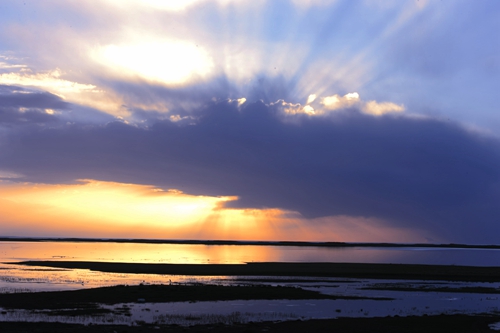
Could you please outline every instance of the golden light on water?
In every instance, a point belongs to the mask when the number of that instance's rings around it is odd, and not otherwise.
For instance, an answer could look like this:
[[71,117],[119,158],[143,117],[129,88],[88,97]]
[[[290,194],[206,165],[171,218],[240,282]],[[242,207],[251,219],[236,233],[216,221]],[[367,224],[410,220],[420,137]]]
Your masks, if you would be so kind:
[[166,244],[119,243],[107,242],[13,242],[0,242],[0,252],[3,262],[12,263],[24,260],[79,261],[139,263],[167,263],[190,264],[230,264],[250,262],[271,262],[316,261],[320,262],[337,261],[349,261],[353,262],[376,261],[386,258],[396,258],[401,255],[390,249],[376,249],[360,251],[334,248],[261,246],[255,245],[218,245]]
[[200,263],[204,264],[217,263],[238,263],[254,261],[274,261],[282,259],[277,251],[265,246],[235,246],[225,245],[221,246],[178,244],[160,244],[83,242],[0,242],[0,252],[5,262],[15,262],[29,258],[33,260],[58,260],[112,262],[164,263]]

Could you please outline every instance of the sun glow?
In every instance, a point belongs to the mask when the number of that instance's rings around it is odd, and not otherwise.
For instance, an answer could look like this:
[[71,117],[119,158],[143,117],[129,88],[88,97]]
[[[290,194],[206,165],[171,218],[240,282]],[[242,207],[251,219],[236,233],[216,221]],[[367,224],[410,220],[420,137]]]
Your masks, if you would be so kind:
[[126,75],[133,78],[135,76],[151,81],[160,82],[166,84],[183,84],[191,79],[198,78],[203,78],[207,76],[211,73],[213,66],[213,62],[210,56],[198,45],[184,41],[178,41],[166,40],[143,43],[118,45],[111,44],[90,52],[93,59],[102,64],[112,71],[116,75]]
[[221,198],[217,197],[190,196],[178,191],[164,191],[150,186],[126,184],[88,180],[82,180],[83,184],[71,185],[26,185],[19,187],[12,187],[7,198],[13,202],[45,206],[45,210],[60,209],[69,213],[73,213],[77,216],[86,216],[91,219],[112,221],[122,224],[135,224],[139,223],[158,224],[166,222],[177,225],[193,222],[205,214],[209,213],[221,203],[232,199],[228,197]]
[[[167,0],[169,1],[161,0],[107,0],[106,2],[115,6],[123,8],[139,8],[155,10],[170,11],[176,12],[185,10],[191,6],[201,3],[206,2],[206,0]],[[220,5],[227,5],[233,2],[237,2],[242,0],[217,0],[216,3]]]
[[176,190],[163,190],[152,186],[88,180],[81,180],[79,184],[56,185],[25,183],[20,184],[7,181],[0,181],[0,236],[83,237],[112,238],[200,239],[259,240],[342,241],[386,241],[390,239],[407,239],[422,241],[422,234],[415,230],[401,230],[390,226],[379,220],[343,216],[322,218],[314,221],[306,220],[296,213],[279,209],[234,209],[224,208],[224,202],[237,200],[237,197],[217,197],[188,195]]
[[[87,180],[81,180],[79,184],[54,185],[25,183],[0,182],[0,225],[3,235],[12,235],[80,237],[172,238],[193,239],[277,240],[289,237],[292,233],[282,234],[277,225],[297,224],[296,222],[282,217],[284,212],[278,209],[257,210],[247,209],[226,209],[222,207],[226,201],[237,200],[237,197],[216,197],[188,195],[176,190],[167,191],[151,186]],[[298,228],[296,236],[301,234]]]
[[108,0],[108,2],[117,6],[126,7],[133,6],[137,6],[148,7],[159,10],[177,11],[182,10],[200,1],[198,0],[171,0],[167,1],[155,0],[140,0],[142,1],[134,0],[118,0],[120,1],[112,0]]

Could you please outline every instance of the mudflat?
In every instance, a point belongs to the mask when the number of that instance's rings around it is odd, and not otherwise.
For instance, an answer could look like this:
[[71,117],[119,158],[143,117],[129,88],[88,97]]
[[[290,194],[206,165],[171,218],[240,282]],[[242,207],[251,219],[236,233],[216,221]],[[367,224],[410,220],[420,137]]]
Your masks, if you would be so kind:
[[[272,276],[281,277],[326,277],[413,280],[471,281],[500,282],[500,267],[393,264],[324,263],[267,263],[225,264],[153,264],[59,261],[29,261],[17,263],[21,265],[50,267],[62,269],[86,269],[105,272],[155,274],[222,276],[239,276],[243,283],[248,279],[242,276],[267,276],[265,282],[274,282]],[[444,333],[477,332],[495,332],[489,325],[499,325],[500,313],[495,313],[470,315],[462,314],[430,315],[401,317],[314,319],[277,322],[259,322],[237,323],[232,325],[214,324],[183,326],[159,324],[121,325],[86,325],[44,322],[40,323],[18,322],[0,322],[0,333],[21,332],[37,333],[42,332],[130,332],[221,332],[225,333],[246,332],[326,332],[349,333],[434,332]],[[143,301],[150,302],[205,301],[246,299],[328,299],[343,298],[348,299],[353,296],[330,296],[307,290],[291,287],[260,285],[222,286],[201,284],[185,285],[164,285],[117,286],[70,291],[4,294],[0,295],[0,306],[7,311],[11,309],[48,310],[55,315],[75,316],[84,315],[107,315],[103,311],[127,311],[119,308],[114,310],[103,309],[99,304],[113,304]],[[461,291],[492,293],[490,289],[477,289]],[[390,286],[380,285],[380,289],[392,290]],[[303,278],[295,278],[298,282]]]
[[400,264],[337,263],[269,263],[223,264],[160,264],[138,263],[95,262],[77,261],[25,261],[16,263],[22,265],[74,269],[87,269],[96,271],[118,273],[162,274],[177,275],[220,276],[291,276],[363,278],[381,279],[424,280],[466,281],[487,282],[500,282],[500,267],[439,265]]
[[161,303],[166,302],[207,301],[248,300],[266,300],[285,299],[292,300],[315,299],[364,299],[387,300],[382,298],[372,298],[353,296],[335,296],[322,294],[318,292],[292,287],[259,285],[227,286],[200,284],[190,285],[155,285],[119,286],[63,291],[16,293],[0,294],[0,307],[7,309],[49,309],[53,310],[62,309],[84,309],[90,313],[95,309],[97,304],[136,303],[140,298],[145,302]]

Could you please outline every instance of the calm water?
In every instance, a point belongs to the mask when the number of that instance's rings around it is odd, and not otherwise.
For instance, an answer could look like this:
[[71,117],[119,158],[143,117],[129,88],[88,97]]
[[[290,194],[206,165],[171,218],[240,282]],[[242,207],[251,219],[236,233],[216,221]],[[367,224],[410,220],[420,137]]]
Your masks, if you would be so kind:
[[397,249],[393,248],[370,248],[366,247],[348,248],[302,247],[267,246],[152,244],[116,243],[40,242],[0,242],[0,292],[55,290],[86,288],[124,284],[186,282],[206,282],[210,283],[219,277],[174,276],[149,274],[127,274],[109,273],[72,269],[59,269],[43,267],[31,267],[16,265],[17,261],[36,260],[101,261],[108,262],[151,263],[201,263],[206,264],[219,263],[270,262],[336,262],[383,263],[443,264],[486,266],[500,266],[500,250],[480,250],[412,248]]
[[159,263],[234,263],[257,262],[342,262],[365,263],[396,263],[483,266],[500,266],[500,250],[484,249],[450,249],[428,248],[376,248],[364,247],[342,248],[306,247],[229,245],[204,245],[158,244],[111,243],[33,242],[0,242],[0,262],[12,262],[30,260],[59,260]]
[[[261,262],[347,262],[441,264],[488,266],[500,266],[500,250],[480,250],[412,248],[399,249],[391,248],[334,248],[220,245],[203,245],[47,242],[0,242],[0,293],[76,289],[127,284],[151,283],[158,284],[199,282],[221,284],[267,284],[255,277],[189,276],[107,273],[85,270],[59,269],[15,265],[16,261],[33,260],[60,260],[159,263],[241,263],[254,261]],[[53,316],[45,312],[22,310],[2,310],[0,321],[55,321],[85,323],[120,323],[132,325],[140,321],[151,323],[170,323],[186,325],[220,322],[225,323],[272,320],[285,320],[303,318],[365,317],[395,315],[414,315],[448,313],[498,313],[500,303],[496,294],[473,294],[430,292],[406,292],[371,290],[365,288],[382,283],[424,284],[430,286],[431,282],[392,281],[326,278],[307,278],[298,283],[292,279],[272,277],[277,281],[268,284],[289,285],[333,295],[350,295],[393,298],[389,301],[361,300],[283,300],[153,303],[132,303],[124,305],[130,308],[131,316],[113,314],[108,316]],[[500,283],[462,283],[438,281],[435,286],[455,288],[478,286],[500,288]],[[193,314],[198,319],[193,322]]]

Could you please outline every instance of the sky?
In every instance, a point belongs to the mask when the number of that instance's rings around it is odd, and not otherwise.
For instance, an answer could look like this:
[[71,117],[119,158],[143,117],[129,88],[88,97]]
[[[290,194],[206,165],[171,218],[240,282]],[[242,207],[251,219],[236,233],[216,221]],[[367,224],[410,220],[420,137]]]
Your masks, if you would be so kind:
[[0,1],[0,236],[336,241],[357,242],[410,242],[500,244],[500,114],[499,110],[500,66],[500,1],[493,0],[172,0],[34,1],[33,0]]

